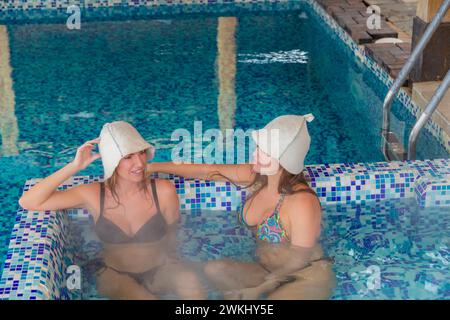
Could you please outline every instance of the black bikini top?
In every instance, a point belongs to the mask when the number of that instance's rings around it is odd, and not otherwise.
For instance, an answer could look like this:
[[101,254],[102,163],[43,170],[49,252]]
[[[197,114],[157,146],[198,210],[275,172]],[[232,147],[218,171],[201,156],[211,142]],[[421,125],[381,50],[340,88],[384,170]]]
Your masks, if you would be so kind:
[[105,217],[103,213],[104,209],[105,188],[103,182],[100,183],[100,214],[95,226],[95,230],[100,240],[106,243],[118,244],[129,243],[134,243],[155,242],[163,238],[163,237],[167,232],[167,223],[161,213],[156,189],[155,180],[151,178],[151,187],[154,201],[156,205],[157,211],[146,223],[142,225],[134,235],[130,237],[119,227],[109,219]]

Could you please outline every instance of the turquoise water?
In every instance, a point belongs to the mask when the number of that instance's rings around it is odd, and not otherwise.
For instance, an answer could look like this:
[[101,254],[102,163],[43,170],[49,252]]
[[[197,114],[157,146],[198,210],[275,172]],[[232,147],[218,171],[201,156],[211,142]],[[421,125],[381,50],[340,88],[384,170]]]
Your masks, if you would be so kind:
[[448,207],[421,209],[415,204],[415,199],[394,200],[370,202],[364,205],[345,205],[327,206],[325,210],[322,243],[327,254],[335,258],[335,268],[338,284],[332,297],[334,299],[450,299],[450,275],[449,271],[450,257],[450,217]]
[[[335,259],[333,269],[336,275],[337,283],[330,298],[334,300],[367,299],[450,299],[450,274],[448,270],[450,262],[450,216],[447,208],[420,209],[415,204],[415,199],[375,201],[361,205],[352,204],[344,205],[324,206],[322,230],[320,241],[327,256]],[[179,244],[178,250],[181,257],[189,261],[202,262],[224,258],[250,262],[255,261],[255,253],[256,243],[249,230],[237,222],[236,212],[201,210],[183,212],[177,236]],[[93,258],[101,251],[101,245],[92,230],[89,219],[72,220],[69,229],[69,245],[66,255],[68,264],[81,265]],[[73,299],[92,299],[103,298],[95,291],[95,276],[84,269],[82,290],[69,291],[64,289],[66,297]],[[209,299],[223,298],[204,280],[204,286],[210,290]],[[172,294],[162,298],[176,299]],[[199,276],[205,280],[199,267]]]
[[[352,58],[350,51],[327,31],[325,27],[308,9],[305,16],[302,11],[276,12],[232,13],[237,21],[233,36],[233,19],[219,20],[217,15],[180,15],[175,18],[84,22],[80,31],[70,31],[62,24],[41,21],[37,24],[7,24],[11,59],[14,104],[6,106],[7,114],[1,118],[3,129],[0,162],[0,203],[3,209],[0,219],[0,266],[3,261],[23,184],[29,178],[47,176],[73,159],[77,147],[87,140],[97,137],[103,124],[115,120],[128,120],[158,149],[155,161],[169,160],[171,147],[177,143],[170,140],[171,133],[179,127],[193,131],[193,121],[202,120],[203,130],[219,127],[219,123],[244,129],[259,128],[278,115],[314,113],[316,119],[308,127],[313,140],[306,164],[382,161],[379,132],[382,116],[381,107],[386,88],[366,69]],[[417,141],[418,159],[448,158],[448,153],[424,130]],[[394,130],[406,139],[415,119],[396,102],[393,107]],[[97,162],[79,174],[101,174],[101,162]],[[234,51],[218,51],[218,43],[226,43],[227,48],[235,47]],[[231,61],[236,56],[236,73]],[[223,97],[225,102],[219,103],[219,97]]]

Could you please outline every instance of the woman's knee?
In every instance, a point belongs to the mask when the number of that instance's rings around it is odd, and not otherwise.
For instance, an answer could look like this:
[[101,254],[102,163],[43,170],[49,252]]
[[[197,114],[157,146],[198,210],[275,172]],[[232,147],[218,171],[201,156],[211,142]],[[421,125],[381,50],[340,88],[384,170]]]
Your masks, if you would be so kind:
[[122,299],[151,300],[158,298],[145,288],[138,283],[133,279],[126,275],[120,274],[108,268],[97,276],[97,284],[96,282],[97,292],[101,295],[113,299]]
[[195,272],[189,270],[185,270],[180,272],[175,276],[178,283],[195,284],[195,285],[200,283],[199,278]]
[[222,276],[226,273],[228,263],[226,261],[220,260],[214,260],[206,263],[204,267],[204,272],[208,278],[214,278],[218,276]]
[[175,291],[178,296],[183,299],[206,299],[206,291],[203,285],[200,280],[199,276],[193,271],[189,270],[179,272],[176,276],[176,286]]

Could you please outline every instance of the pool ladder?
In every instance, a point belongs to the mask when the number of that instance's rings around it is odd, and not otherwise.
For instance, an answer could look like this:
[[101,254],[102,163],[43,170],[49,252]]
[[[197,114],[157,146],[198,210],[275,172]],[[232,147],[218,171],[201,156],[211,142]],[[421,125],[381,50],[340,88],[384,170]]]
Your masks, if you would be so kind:
[[444,0],[440,8],[427,28],[405,64],[402,68],[397,78],[389,90],[385,98],[383,105],[383,122],[381,132],[382,140],[381,142],[383,155],[387,161],[398,160],[402,161],[407,160],[415,160],[416,156],[416,140],[421,130],[441,101],[450,85],[450,69],[447,73],[444,79],[433,95],[433,96],[411,131],[408,142],[408,148],[407,152],[404,150],[403,145],[394,133],[390,131],[390,113],[392,103],[413,67],[438,27],[450,6],[450,0]]

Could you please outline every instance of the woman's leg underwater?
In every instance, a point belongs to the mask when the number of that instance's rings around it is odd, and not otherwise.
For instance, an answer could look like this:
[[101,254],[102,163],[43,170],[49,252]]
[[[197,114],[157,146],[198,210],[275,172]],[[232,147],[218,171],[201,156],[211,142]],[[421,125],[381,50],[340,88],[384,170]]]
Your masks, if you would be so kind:
[[270,300],[324,300],[329,298],[336,283],[335,275],[332,269],[332,262],[325,260],[319,260],[321,261],[311,262],[312,266],[304,269],[293,274],[298,280],[284,285],[269,294],[267,298]]
[[148,289],[158,294],[162,294],[172,292],[176,294],[180,299],[203,300],[208,296],[204,286],[200,280],[200,278],[191,265],[180,261],[173,261],[158,267],[158,269],[153,277],[148,279],[144,283]]
[[120,273],[110,268],[106,267],[106,269],[97,274],[97,289],[98,293],[111,299],[119,299],[142,300],[154,300],[158,298],[143,286],[139,284],[136,280],[126,274]]
[[262,266],[256,263],[236,261],[229,259],[223,259],[219,260],[214,260],[207,263],[204,268],[204,272],[209,281],[220,291],[224,292],[225,291],[242,289],[256,286],[262,283],[265,277],[269,273]]

